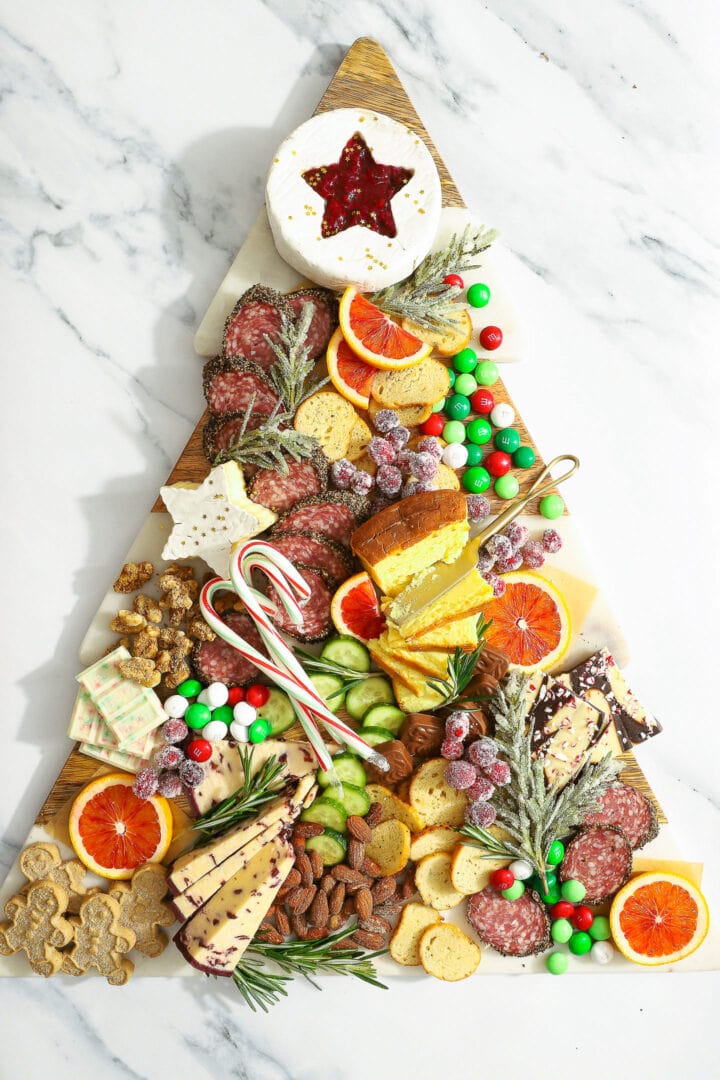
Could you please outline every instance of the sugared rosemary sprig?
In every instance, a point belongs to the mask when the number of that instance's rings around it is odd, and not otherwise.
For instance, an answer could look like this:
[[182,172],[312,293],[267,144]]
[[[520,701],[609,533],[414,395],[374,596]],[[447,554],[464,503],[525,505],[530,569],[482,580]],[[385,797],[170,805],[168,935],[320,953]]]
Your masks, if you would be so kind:
[[292,412],[280,411],[280,403],[259,428],[247,430],[255,399],[254,393],[248,404],[239,433],[229,444],[227,448],[216,455],[214,463],[220,464],[231,459],[242,464],[250,464],[262,469],[273,469],[285,477],[288,473],[286,454],[297,460],[311,457],[319,445],[315,438],[296,431],[289,425],[293,418]]
[[[357,927],[353,924],[318,941],[292,941],[277,945],[254,940],[234,970],[233,977],[236,986],[252,1010],[259,1008],[265,1012],[282,997],[287,995],[286,985],[296,976],[301,975],[317,989],[322,989],[314,980],[313,976],[332,974],[351,976],[381,989],[388,988],[378,980],[373,960],[388,950],[367,952],[354,946],[340,949],[331,948],[352,935]],[[278,967],[283,974],[274,973],[264,966],[264,961],[270,961]]]
[[465,705],[477,705],[486,700],[486,696],[463,696],[464,691],[472,679],[480,656],[485,647],[485,636],[491,621],[486,623],[481,615],[477,627],[478,644],[475,649],[467,653],[457,647],[448,661],[446,677],[431,677],[427,679],[428,685],[443,697],[443,706],[453,703]]
[[343,681],[343,685],[328,695],[328,700],[334,697],[342,695],[353,686],[371,677],[377,676],[378,672],[370,670],[362,672],[331,660],[316,656],[308,651],[295,645],[294,651],[298,656],[304,668],[309,672],[331,674],[340,677]]
[[266,334],[265,339],[275,354],[276,361],[270,370],[270,376],[286,412],[293,415],[303,400],[329,381],[327,377],[306,388],[308,378],[316,363],[309,355],[309,350],[305,343],[315,309],[313,303],[306,303],[297,321],[290,320],[283,312],[281,328],[276,342]]
[[285,788],[286,779],[282,778],[285,767],[274,755],[270,756],[253,776],[252,769],[253,747],[238,747],[243,774],[243,782],[234,793],[196,819],[191,828],[202,833],[203,838],[216,836],[246,819],[255,815],[259,809],[278,795]]
[[399,318],[406,318],[429,330],[441,330],[453,328],[453,314],[458,312],[457,299],[461,291],[459,287],[445,283],[444,278],[450,274],[460,274],[480,267],[476,257],[489,248],[498,235],[494,229],[478,228],[468,224],[461,235],[453,234],[447,246],[439,251],[429,253],[406,279],[377,292],[369,299],[386,313]]

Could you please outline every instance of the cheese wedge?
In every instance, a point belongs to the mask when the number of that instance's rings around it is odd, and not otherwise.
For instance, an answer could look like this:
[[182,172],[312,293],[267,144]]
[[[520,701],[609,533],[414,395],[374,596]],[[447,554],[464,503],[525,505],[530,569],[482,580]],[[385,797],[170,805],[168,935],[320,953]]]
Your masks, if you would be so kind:
[[441,649],[453,650],[458,647],[466,651],[471,651],[478,645],[477,625],[478,615],[470,615],[449,621],[442,625],[421,633],[416,636],[404,639],[406,648],[410,650]]
[[443,626],[451,619],[463,618],[477,614],[492,597],[492,588],[482,577],[478,569],[473,569],[436,600],[428,603],[423,588],[423,581],[430,580],[430,574],[418,574],[386,608],[389,623],[405,638],[414,637]]
[[[244,781],[244,776],[238,747],[225,741],[214,743],[212,757],[207,761],[205,777],[198,787],[190,790],[189,795],[195,813],[199,816],[237,791]],[[253,773],[257,771],[268,758],[273,755],[284,764],[286,777],[290,781],[315,773],[318,765],[307,742],[287,742],[280,740],[267,740],[254,746],[252,761]]]

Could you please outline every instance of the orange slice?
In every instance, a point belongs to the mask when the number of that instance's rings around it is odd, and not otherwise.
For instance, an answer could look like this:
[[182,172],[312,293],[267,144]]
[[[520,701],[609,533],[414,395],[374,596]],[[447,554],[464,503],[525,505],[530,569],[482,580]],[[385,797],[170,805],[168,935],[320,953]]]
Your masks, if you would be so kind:
[[370,402],[370,388],[377,369],[363,360],[355,354],[345,340],[339,326],[331,338],[327,349],[326,358],[329,377],[336,390],[350,402],[363,409],[368,409]]
[[364,642],[378,637],[386,628],[386,620],[380,609],[378,597],[369,576],[366,572],[361,572],[348,579],[334,594],[331,605],[331,616],[338,633],[350,635]]
[[611,930],[615,944],[627,959],[645,966],[656,966],[678,961],[690,955],[701,945],[709,929],[709,913],[707,903],[702,893],[690,880],[678,874],[663,872],[648,872],[635,877],[617,893],[613,901],[609,917]]
[[172,814],[167,800],[157,795],[142,800],[133,793],[134,777],[124,773],[112,773],[100,777],[86,786],[73,802],[69,822],[70,841],[79,859],[92,871],[102,877],[113,879],[129,879],[137,867],[147,862],[160,862],[165,855],[172,839]]
[[471,318],[467,309],[463,308],[452,316],[453,327],[449,327],[436,330],[427,329],[407,319],[403,319],[401,325],[405,330],[432,345],[435,352],[443,356],[453,356],[469,345],[473,328]]
[[507,653],[513,666],[530,672],[537,669],[547,670],[554,666],[566,651],[571,637],[570,615],[565,601],[560,592],[546,580],[535,574],[521,571],[503,575],[502,579],[507,585],[503,596],[488,601],[483,608],[483,616],[492,622],[486,634],[488,644]]
[[350,285],[343,294],[339,309],[339,321],[345,341],[356,355],[374,367],[388,370],[412,367],[431,353],[432,346],[405,330]]

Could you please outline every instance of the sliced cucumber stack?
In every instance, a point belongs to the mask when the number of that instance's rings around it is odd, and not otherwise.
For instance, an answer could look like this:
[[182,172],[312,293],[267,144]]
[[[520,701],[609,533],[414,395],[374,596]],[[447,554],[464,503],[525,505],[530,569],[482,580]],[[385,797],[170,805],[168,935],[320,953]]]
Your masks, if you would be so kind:
[[362,716],[362,727],[378,727],[386,729],[392,732],[392,737],[397,736],[406,718],[406,714],[394,704],[372,704]]
[[381,675],[377,675],[368,678],[350,687],[345,697],[345,708],[350,717],[357,721],[363,720],[371,706],[379,704],[390,704],[394,705],[395,701],[391,683],[387,678]]
[[341,833],[345,832],[348,813],[343,804],[333,797],[328,795],[323,795],[315,800],[300,816],[300,820],[306,822],[312,822]]
[[[336,775],[343,784],[348,783],[363,788],[366,782],[366,774],[365,769],[360,759],[350,752],[346,751],[339,754],[333,758],[333,764]],[[318,784],[325,789],[331,785],[333,778],[325,770],[319,770],[317,776]]]
[[324,866],[334,866],[344,861],[347,850],[347,840],[343,834],[327,827],[323,834],[306,839],[306,851],[316,851],[320,854]]
[[362,726],[356,733],[367,742],[371,746],[375,746],[385,742],[394,740],[395,734],[389,730],[381,727],[368,727]]
[[345,697],[343,680],[340,676],[332,674],[320,673],[310,673],[309,678],[331,711],[335,714],[343,704]]
[[359,672],[366,672],[370,670],[370,654],[366,647],[355,638],[343,634],[332,639],[325,645],[320,654],[322,658]]
[[269,695],[265,704],[258,709],[258,716],[266,720],[271,725],[270,738],[286,731],[295,723],[297,718],[292,705],[286,693],[276,688],[269,688]]
[[363,817],[368,813],[371,803],[371,798],[365,788],[360,787],[348,782],[344,782],[342,786],[342,796],[335,794],[331,797],[341,803],[347,812],[348,816],[353,815]]

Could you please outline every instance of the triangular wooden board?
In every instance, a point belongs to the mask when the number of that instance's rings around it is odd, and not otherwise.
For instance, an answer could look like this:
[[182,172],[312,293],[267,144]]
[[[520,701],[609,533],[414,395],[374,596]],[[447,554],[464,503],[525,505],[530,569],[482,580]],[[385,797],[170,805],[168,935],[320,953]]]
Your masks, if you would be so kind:
[[[365,107],[383,112],[406,124],[421,133],[435,160],[441,179],[444,206],[461,208],[465,205],[455,184],[382,47],[372,39],[360,38],[351,47],[318,105],[315,113],[341,107]],[[100,763],[82,755],[73,748],[35,820],[39,826],[47,823],[65,803],[72,792],[100,771]],[[166,482],[201,481],[207,473],[208,463],[202,451],[202,429],[207,417],[204,413]],[[629,779],[649,795],[658,806],[660,821],[667,820],[632,753],[625,755]],[[524,443],[533,445],[537,454],[537,464],[525,474],[528,485],[543,466],[542,460],[519,414],[514,425],[520,433]],[[492,387],[496,400],[512,402],[502,383],[498,382]],[[152,510],[157,512],[165,510],[159,497]],[[496,508],[501,504],[496,499]]]

